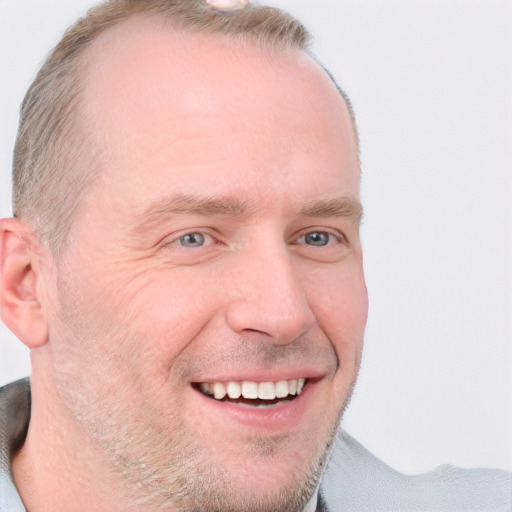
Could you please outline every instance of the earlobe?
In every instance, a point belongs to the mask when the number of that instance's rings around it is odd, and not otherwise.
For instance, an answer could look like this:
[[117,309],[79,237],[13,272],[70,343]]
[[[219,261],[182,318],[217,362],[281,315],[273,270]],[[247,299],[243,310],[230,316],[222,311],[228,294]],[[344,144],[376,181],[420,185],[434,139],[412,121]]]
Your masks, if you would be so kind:
[[40,296],[41,260],[42,247],[40,242],[31,229],[23,222],[17,219],[0,219],[0,314],[3,321],[10,330],[29,348],[36,348],[45,344],[48,340],[48,329],[47,320]]

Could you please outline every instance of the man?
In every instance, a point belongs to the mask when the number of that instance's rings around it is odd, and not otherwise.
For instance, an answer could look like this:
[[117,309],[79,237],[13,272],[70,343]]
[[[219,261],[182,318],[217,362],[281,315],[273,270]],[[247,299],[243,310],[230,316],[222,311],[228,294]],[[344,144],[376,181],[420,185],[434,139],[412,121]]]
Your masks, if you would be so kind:
[[355,382],[360,363],[367,306],[359,231],[360,218],[358,145],[353,116],[346,97],[307,52],[308,33],[298,22],[273,9],[252,7],[225,16],[199,1],[112,1],[98,7],[68,32],[41,70],[24,102],[14,162],[14,219],[2,220],[2,319],[31,350],[32,381],[13,384],[2,391],[2,501],[5,510],[189,511],[420,510],[507,509],[506,472],[445,469],[415,480],[392,472],[344,434],[338,434],[339,422]]

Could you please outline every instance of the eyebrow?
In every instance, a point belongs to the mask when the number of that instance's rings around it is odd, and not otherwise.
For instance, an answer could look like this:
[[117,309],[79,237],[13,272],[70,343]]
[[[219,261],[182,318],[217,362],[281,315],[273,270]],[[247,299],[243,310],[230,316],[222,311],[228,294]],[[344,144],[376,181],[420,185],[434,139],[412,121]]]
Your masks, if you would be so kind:
[[144,230],[161,220],[163,216],[182,215],[223,215],[238,218],[248,215],[250,209],[247,204],[235,197],[231,196],[201,196],[183,195],[179,194],[164,197],[151,204],[137,219],[135,230]]
[[[233,196],[198,196],[178,194],[164,197],[154,202],[137,218],[137,222],[134,228],[135,231],[145,231],[161,221],[162,217],[177,215],[223,215],[236,218],[249,217],[256,212],[255,205],[251,205]],[[359,200],[349,197],[341,197],[331,199],[307,202],[300,210],[298,215],[302,217],[342,217],[353,218],[359,225],[363,216],[363,209]]]
[[359,224],[361,223],[363,216],[363,208],[359,200],[351,197],[340,197],[332,199],[317,201],[313,201],[304,205],[300,212],[300,216],[313,217],[345,217],[354,219]]

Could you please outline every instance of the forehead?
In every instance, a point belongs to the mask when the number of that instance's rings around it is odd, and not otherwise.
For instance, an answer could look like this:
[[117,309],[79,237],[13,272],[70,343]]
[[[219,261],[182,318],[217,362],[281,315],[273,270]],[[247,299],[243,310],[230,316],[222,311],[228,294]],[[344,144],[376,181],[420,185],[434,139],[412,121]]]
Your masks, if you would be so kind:
[[[156,168],[189,170],[189,176],[196,172],[213,186],[229,166],[232,179],[257,170],[263,180],[266,172],[278,172],[288,180],[300,161],[310,157],[310,173],[317,173],[319,167],[337,167],[353,192],[359,185],[359,170],[355,137],[347,108],[331,81],[310,57],[300,51],[289,49],[278,54],[251,43],[209,34],[197,34],[174,30],[152,19],[134,18],[107,31],[94,42],[89,52],[83,106],[108,157],[108,174],[117,181],[130,179],[138,186],[146,187],[149,177],[161,186],[168,183],[169,175],[155,172]],[[210,166],[211,173],[203,172],[205,166]]]

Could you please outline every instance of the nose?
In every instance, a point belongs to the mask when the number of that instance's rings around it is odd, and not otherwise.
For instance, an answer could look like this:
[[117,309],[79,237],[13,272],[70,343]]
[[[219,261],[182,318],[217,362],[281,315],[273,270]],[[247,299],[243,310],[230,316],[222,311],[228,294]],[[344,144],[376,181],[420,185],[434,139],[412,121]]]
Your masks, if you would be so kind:
[[236,285],[235,295],[227,307],[226,320],[231,329],[241,335],[249,333],[258,333],[266,335],[275,344],[287,344],[311,330],[316,324],[316,318],[309,304],[304,282],[298,270],[294,267],[292,257],[285,249],[280,251],[261,251],[246,258],[242,264],[237,265],[232,271],[231,279]]

